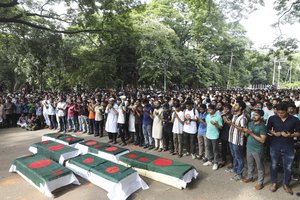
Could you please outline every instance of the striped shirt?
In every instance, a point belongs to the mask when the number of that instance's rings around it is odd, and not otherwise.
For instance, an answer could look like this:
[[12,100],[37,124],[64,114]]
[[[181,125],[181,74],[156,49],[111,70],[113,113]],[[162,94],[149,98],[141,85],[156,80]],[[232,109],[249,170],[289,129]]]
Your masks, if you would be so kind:
[[[244,144],[244,133],[233,126],[230,126],[229,134],[229,138],[228,141],[233,144],[240,146],[243,146]],[[234,115],[232,121],[232,123],[240,127],[247,127],[248,120],[244,114],[240,114],[242,115]]]

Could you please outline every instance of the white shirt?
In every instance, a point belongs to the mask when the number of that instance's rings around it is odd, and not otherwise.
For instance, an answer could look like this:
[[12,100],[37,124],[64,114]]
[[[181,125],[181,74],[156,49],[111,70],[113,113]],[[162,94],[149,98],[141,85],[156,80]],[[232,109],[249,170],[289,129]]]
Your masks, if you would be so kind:
[[48,103],[47,101],[48,105],[47,114],[50,115],[55,115],[56,114],[56,110],[55,109],[51,104],[48,99]]
[[121,105],[118,107],[118,118],[117,123],[121,124],[125,124],[125,114],[123,109],[125,108]]
[[[197,132],[197,123],[194,121],[185,121],[184,123],[183,130],[184,132],[192,134],[196,134]],[[190,117],[190,119],[196,119],[199,114],[197,110],[198,109],[192,108],[194,109],[188,110],[186,109],[184,112],[184,113],[185,118],[188,114]]]
[[[58,112],[57,110],[57,115],[60,117],[62,117],[66,115],[66,112],[65,111],[67,106],[66,102],[60,102],[57,104],[57,108]],[[62,109],[59,109],[60,108]]]
[[94,109],[95,111],[95,121],[102,121],[103,119],[102,106],[101,105],[97,105],[97,107],[96,105]]
[[[175,134],[182,134],[183,132],[183,124],[177,119],[179,118],[175,118],[173,123],[173,127],[172,132]],[[180,119],[183,121],[184,121],[184,113],[181,111],[177,112],[175,111]],[[174,113],[173,111],[172,118],[174,117]]]
[[113,133],[117,133],[117,125],[118,113],[114,111],[117,111],[118,110],[118,106],[115,104],[114,103],[113,108],[110,108],[106,107],[105,113],[107,113],[107,118],[105,128],[106,132]]

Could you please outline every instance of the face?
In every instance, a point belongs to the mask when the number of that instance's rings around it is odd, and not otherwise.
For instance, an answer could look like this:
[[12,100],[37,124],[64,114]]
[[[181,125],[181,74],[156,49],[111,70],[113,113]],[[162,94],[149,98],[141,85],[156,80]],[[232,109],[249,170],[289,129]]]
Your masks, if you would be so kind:
[[215,114],[215,110],[210,108],[208,108],[208,113],[211,115]]
[[224,107],[224,110],[223,110],[225,114],[230,113],[231,110],[227,107]]
[[201,107],[199,109],[200,113],[204,113],[205,111],[205,109]]
[[188,104],[186,104],[186,109],[191,110],[192,109],[192,105]]
[[233,108],[234,112],[238,112],[240,109],[240,105],[237,103],[236,103]]
[[261,120],[261,117],[258,113],[254,112],[253,117],[254,118],[252,118],[254,122],[257,122]]
[[277,115],[282,119],[286,118],[288,114],[287,111],[281,110],[277,110]]

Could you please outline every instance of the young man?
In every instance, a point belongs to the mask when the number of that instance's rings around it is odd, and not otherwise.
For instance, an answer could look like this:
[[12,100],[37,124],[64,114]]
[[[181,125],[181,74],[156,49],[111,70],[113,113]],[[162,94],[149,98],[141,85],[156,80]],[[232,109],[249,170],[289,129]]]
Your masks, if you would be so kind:
[[184,115],[183,111],[181,111],[181,104],[179,103],[178,102],[175,106],[175,110],[172,115],[173,128],[172,126],[172,128],[174,145],[174,151],[173,155],[175,155],[177,154],[179,158],[182,157],[183,148],[182,150],[183,144],[183,139],[182,137],[183,133]]
[[220,115],[216,113],[216,106],[212,104],[211,103],[208,107],[208,114],[205,119],[207,128],[206,135],[207,153],[208,161],[203,164],[205,166],[209,166],[213,164],[212,170],[217,170],[218,168],[219,151],[218,148],[218,141],[220,133],[220,129],[222,128],[222,119]]
[[198,113],[197,109],[193,108],[193,103],[191,100],[187,100],[186,103],[186,110],[185,108],[184,113],[185,119],[183,129],[183,134],[186,151],[185,156],[189,156],[191,154],[193,159],[196,159],[196,154],[195,156],[196,149],[197,125],[199,113]]
[[121,138],[122,144],[120,145],[124,146],[128,144],[126,142],[125,139],[125,116],[126,112],[125,110],[125,106],[120,98],[119,97],[117,101],[118,109],[118,117],[117,122],[118,126],[119,134]]
[[143,107],[143,126],[142,124],[144,139],[144,144],[145,144],[144,148],[154,149],[152,134],[152,127],[153,121],[151,117],[150,116],[152,112],[153,114],[153,107],[149,104],[149,100],[145,99],[143,102],[144,106]]
[[241,180],[243,181],[241,182],[248,183],[253,181],[253,175],[255,168],[255,162],[258,172],[258,183],[253,187],[257,190],[261,190],[263,188],[264,184],[264,158],[263,160],[264,154],[264,144],[266,140],[267,129],[263,119],[264,113],[262,110],[261,110],[254,111],[252,121],[249,122],[248,127],[249,128],[244,128],[243,131],[246,135],[247,137],[247,159],[248,173],[247,178]]
[[155,149],[153,150],[158,150],[160,153],[163,149],[163,129],[163,120],[162,122],[163,114],[163,108],[162,110],[160,101],[157,100],[154,102],[154,106],[155,108],[151,116],[153,119],[152,137],[154,138],[155,142]]
[[277,178],[277,168],[280,157],[283,162],[284,177],[283,182],[283,187],[286,192],[293,195],[293,192],[289,185],[291,180],[292,169],[292,163],[294,159],[294,154],[293,137],[300,137],[300,124],[299,119],[293,116],[288,114],[287,109],[288,111],[288,106],[284,103],[280,103],[276,105],[276,115],[270,117],[268,121],[267,128],[271,134],[270,141],[271,168],[271,181],[272,183],[270,189],[273,193],[278,189]]
[[59,101],[56,108],[57,108],[57,113],[59,120],[60,128],[59,132],[63,132],[63,130],[66,134],[67,127],[66,116],[66,112],[67,104],[62,96],[61,98],[60,96]]
[[199,121],[198,134],[197,139],[198,137],[198,144],[199,154],[198,158],[201,159],[203,159],[203,161],[207,162],[207,154],[206,133],[207,129],[206,125],[206,121],[205,119],[208,114],[207,111],[207,107],[205,104],[201,104],[199,107]]
[[107,106],[105,112],[107,115],[107,119],[105,129],[108,134],[109,140],[109,142],[113,142],[113,144],[117,144],[117,129],[118,111],[118,105],[116,104],[115,103],[113,98],[110,98]]
[[238,181],[243,178],[244,160],[243,154],[245,138],[243,131],[242,133],[243,128],[246,128],[248,122],[247,118],[244,113],[245,107],[246,109],[246,104],[242,101],[237,101],[234,106],[233,111],[234,109],[234,115],[232,121],[226,117],[225,122],[226,123],[230,125],[229,136],[229,141],[230,149],[233,159],[233,170],[236,174],[235,176],[230,179],[233,180]]

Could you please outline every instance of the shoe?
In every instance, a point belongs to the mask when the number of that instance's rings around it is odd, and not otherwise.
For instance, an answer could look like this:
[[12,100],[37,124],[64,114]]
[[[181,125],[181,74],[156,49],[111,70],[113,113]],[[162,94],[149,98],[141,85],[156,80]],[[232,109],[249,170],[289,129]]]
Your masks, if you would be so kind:
[[180,154],[179,153],[178,158],[181,158],[182,156],[182,154]]
[[165,148],[166,149],[163,149],[164,152],[169,150]]
[[191,153],[187,152],[182,155],[184,156],[189,156],[190,154]]
[[177,155],[177,153],[175,152],[173,152],[172,155]]
[[151,147],[150,145],[148,149],[150,150],[154,148],[155,147],[151,145]]
[[260,190],[264,187],[263,184],[258,183],[253,187],[257,190]]
[[253,178],[245,178],[241,180],[241,182],[246,183],[253,182],[254,181]]
[[100,135],[94,135],[94,137],[98,137]]
[[144,149],[149,148],[149,145],[146,145],[142,148]]
[[203,166],[211,166],[212,164],[212,162],[210,161],[206,161],[208,162],[203,163]]
[[158,152],[162,152],[163,150],[161,147],[158,151]]
[[271,190],[269,191],[276,192],[278,188],[277,183],[272,183],[269,189]]
[[218,168],[218,164],[214,163],[216,164],[213,164],[212,170],[217,170]]
[[204,163],[208,161],[209,160],[205,157],[204,156],[202,160]]
[[120,145],[125,146],[128,144],[125,142],[124,142]]
[[228,173],[234,173],[234,170],[232,169],[225,169],[225,172]]
[[230,179],[230,180],[235,181],[239,181],[243,178],[242,177],[236,174],[236,175],[231,178]]
[[290,193],[288,194],[293,195],[293,192],[291,188],[287,185],[283,185],[283,190],[284,188],[285,192]]
[[156,151],[160,148],[157,147],[153,149],[155,150],[153,151]]
[[195,154],[191,154],[192,158],[192,159],[196,159],[196,155]]

